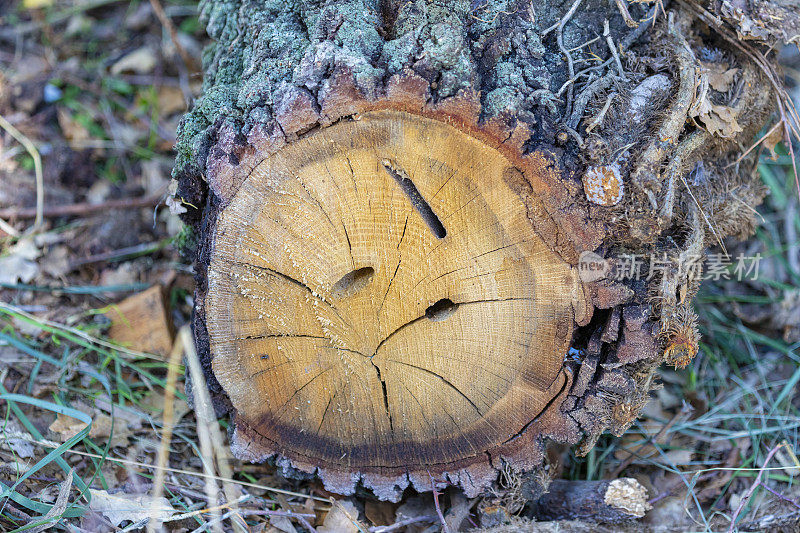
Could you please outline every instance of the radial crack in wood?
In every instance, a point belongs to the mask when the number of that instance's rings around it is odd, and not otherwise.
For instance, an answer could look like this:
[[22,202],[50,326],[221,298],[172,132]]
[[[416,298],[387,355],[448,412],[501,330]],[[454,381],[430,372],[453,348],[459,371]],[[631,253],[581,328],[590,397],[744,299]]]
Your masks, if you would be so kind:
[[527,206],[503,178],[514,166],[498,151],[444,122],[399,111],[373,111],[308,134],[259,162],[217,221],[209,271],[206,317],[215,374],[237,412],[237,422],[259,437],[264,448],[292,460],[339,472],[373,472],[382,475],[428,471],[432,466],[487,461],[486,453],[508,442],[530,425],[564,389],[567,379],[563,364],[575,324],[573,308],[584,308],[583,291],[575,270],[541,240],[529,218]]

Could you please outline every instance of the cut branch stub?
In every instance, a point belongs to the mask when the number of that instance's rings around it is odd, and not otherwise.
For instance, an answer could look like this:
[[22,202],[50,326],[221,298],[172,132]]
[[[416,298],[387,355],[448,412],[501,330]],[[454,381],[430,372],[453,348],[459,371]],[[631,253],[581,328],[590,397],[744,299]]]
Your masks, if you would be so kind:
[[492,460],[485,453],[500,449],[534,422],[545,411],[552,408],[570,380],[562,365],[575,327],[574,308],[585,307],[582,287],[575,270],[543,242],[536,232],[523,200],[509,187],[506,177],[515,168],[502,153],[442,121],[398,111],[374,111],[311,133],[279,150],[257,165],[217,220],[205,312],[213,359],[213,371],[237,412],[237,431],[247,427],[251,455],[279,454],[297,464],[319,467],[322,472],[367,473],[384,476],[446,471]]

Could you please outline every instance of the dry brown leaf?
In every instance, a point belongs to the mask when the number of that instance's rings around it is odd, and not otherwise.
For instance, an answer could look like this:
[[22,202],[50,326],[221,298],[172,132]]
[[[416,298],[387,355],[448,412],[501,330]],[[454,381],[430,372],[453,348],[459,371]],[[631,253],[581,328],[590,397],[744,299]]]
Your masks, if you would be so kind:
[[318,533],[357,533],[364,528],[358,523],[358,513],[353,502],[333,500],[333,504],[331,509],[326,516],[322,526],[317,527]]
[[49,426],[49,430],[61,437],[62,441],[65,441],[74,436],[79,432],[86,427],[87,424],[75,418],[59,413],[55,421]]
[[74,475],[74,471],[72,468],[68,473],[67,478],[61,483],[58,495],[55,502],[48,512],[42,518],[33,520],[36,522],[47,521],[29,529],[29,533],[42,533],[55,525],[55,522],[58,522],[66,509],[69,502],[70,490],[72,486]]
[[129,444],[128,439],[132,434],[124,420],[115,417],[113,419],[109,416],[102,413],[98,413],[94,416],[92,427],[89,433],[89,437],[94,438],[103,439],[111,437],[111,446],[126,446]]
[[66,246],[57,246],[50,249],[42,258],[40,262],[41,269],[50,276],[56,278],[60,278],[65,275],[71,270],[70,265],[70,252]]
[[0,435],[0,448],[11,450],[17,457],[25,459],[34,457],[35,447],[33,443],[35,439],[28,433],[22,430],[21,426],[13,419],[9,419],[6,423],[3,431]]
[[110,308],[106,315],[113,321],[107,335],[115,342],[130,349],[166,357],[172,351],[173,329],[164,288],[158,285],[154,285],[144,291],[131,295]]
[[150,72],[154,69],[157,62],[156,54],[155,50],[147,46],[144,46],[124,56],[111,66],[110,72],[114,75],[118,75],[127,72],[132,72],[138,74],[146,74]]
[[662,454],[659,454],[657,461],[668,466],[677,465],[686,465],[690,464],[694,455],[694,450],[690,449],[675,449],[667,451]]
[[[99,411],[91,409],[84,405],[76,405],[78,409],[92,417],[92,426],[89,432],[88,437],[102,440],[111,437],[111,446],[125,446],[129,445],[128,438],[132,433],[124,419],[117,417],[111,417]],[[79,420],[63,414],[59,413],[56,419],[49,427],[50,431],[55,432],[64,442],[85,428],[86,424]]]
[[729,138],[738,133],[743,131],[737,120],[732,108],[722,105],[718,105],[711,102],[707,93],[702,96],[700,101],[695,103],[692,107],[692,117],[699,120],[708,132],[714,135],[725,138]]
[[[153,414],[156,420],[162,421],[164,405],[164,398],[162,394],[150,392],[144,395],[140,403],[141,407],[146,411]],[[191,410],[186,401],[176,398],[173,400],[173,423],[177,423]],[[179,391],[183,393],[183,387],[179,385]]]
[[739,71],[739,68],[728,68],[728,65],[723,63],[709,63],[703,62],[702,66],[707,70],[708,82],[711,88],[719,92],[724,93],[729,90]]
[[773,128],[769,134],[764,138],[763,142],[763,146],[770,151],[770,158],[774,161],[778,159],[779,154],[775,150],[776,146],[783,141],[784,137],[784,129],[779,126]]
[[273,529],[282,533],[298,533],[296,529],[289,518],[285,516],[274,516],[274,515],[270,517],[270,524]]
[[117,526],[126,521],[137,522],[153,515],[158,520],[163,520],[171,516],[176,511],[165,497],[155,498],[146,494],[128,494],[124,493],[110,494],[104,490],[89,489],[91,494],[91,501],[88,508],[105,516],[113,525]]
[[41,251],[31,238],[24,238],[9,248],[7,252],[0,257],[0,282],[14,284],[18,282],[27,283],[34,279],[39,273],[39,267],[35,259],[41,256]]
[[79,146],[89,140],[91,136],[88,129],[75,120],[67,109],[59,107],[57,110],[57,117],[59,125],[65,137],[69,142],[72,147]]

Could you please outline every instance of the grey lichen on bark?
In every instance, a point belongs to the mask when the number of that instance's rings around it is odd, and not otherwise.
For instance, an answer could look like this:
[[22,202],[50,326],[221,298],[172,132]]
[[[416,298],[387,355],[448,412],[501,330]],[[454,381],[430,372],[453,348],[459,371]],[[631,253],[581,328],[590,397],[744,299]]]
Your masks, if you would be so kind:
[[[268,1],[204,0],[200,13],[212,41],[203,54],[203,93],[181,123],[178,135],[175,198],[188,209],[183,218],[200,238],[194,258],[197,284],[194,330],[210,389],[220,410],[233,410],[213,372],[205,317],[206,273],[213,250],[215,221],[260,162],[289,143],[365,111],[390,108],[422,115],[454,125],[504,153],[518,168],[502,178],[525,203],[532,230],[568,263],[576,267],[581,252],[593,252],[614,262],[621,254],[664,254],[679,262],[730,235],[745,237],[755,226],[753,209],[765,193],[752,172],[752,157],[740,161],[741,147],[751,141],[773,108],[772,89],[750,58],[686,11],[689,5],[677,4],[656,22],[657,6],[634,3],[629,12],[640,25],[632,30],[608,0],[585,0],[566,18],[575,0],[495,0],[450,2],[422,0]],[[576,313],[576,329],[572,334],[575,359],[566,361],[570,384],[544,420],[531,421],[530,441],[523,430],[509,438],[509,445],[480,464],[432,465],[434,473],[474,494],[483,489],[505,462],[520,470],[540,470],[546,439],[578,444],[585,453],[605,430],[620,434],[632,423],[655,385],[654,371],[660,363],[686,364],[696,352],[698,339],[690,304],[700,282],[677,267],[648,279],[592,279],[585,284],[590,309]],[[363,476],[362,482],[384,498],[396,499],[409,482],[429,491],[427,477],[394,471]],[[360,473],[320,471],[329,488],[351,493]],[[747,20],[724,3],[716,16],[741,31]],[[269,453],[247,443],[236,448],[243,457],[262,461]],[[722,133],[709,125],[714,108],[730,120]],[[731,83],[708,83],[709,72],[723,70]],[[784,36],[791,31],[765,26],[766,36]],[[278,462],[289,473],[297,464],[279,456]],[[573,54],[582,58],[569,72]],[[303,472],[314,472],[314,465],[301,465]]]
[[[202,171],[213,133],[221,121],[236,122],[243,135],[256,124],[266,124],[275,119],[291,100],[308,95],[318,112],[335,79],[330,75],[338,69],[347,68],[362,96],[373,99],[384,96],[389,77],[411,70],[430,84],[430,99],[436,101],[457,95],[461,91],[480,91],[482,120],[504,113],[537,129],[537,142],[554,144],[561,107],[553,91],[568,80],[562,57],[554,41],[545,46],[539,36],[540,31],[553,23],[562,12],[561,2],[536,3],[508,0],[485,2],[432,2],[425,0],[403,2],[353,1],[319,2],[286,1],[248,2],[225,0],[210,0],[201,3],[201,16],[213,41],[204,54],[203,94],[180,126],[176,175],[192,164]],[[564,30],[564,45],[572,49],[591,39],[607,9],[605,1],[586,0],[586,6]],[[625,24],[616,16],[611,27],[620,32]],[[634,8],[634,13],[642,15],[645,10]]]

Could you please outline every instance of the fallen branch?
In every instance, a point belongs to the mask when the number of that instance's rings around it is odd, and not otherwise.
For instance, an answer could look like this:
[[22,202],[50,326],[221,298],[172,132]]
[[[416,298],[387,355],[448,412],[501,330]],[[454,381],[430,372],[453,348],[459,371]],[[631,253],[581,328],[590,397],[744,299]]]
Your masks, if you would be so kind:
[[[81,216],[94,214],[112,209],[124,209],[148,207],[154,207],[159,203],[164,191],[155,194],[143,197],[112,200],[96,204],[86,202],[66,205],[44,207],[42,213],[43,218],[52,218],[66,216]],[[8,208],[0,210],[0,219],[29,219],[37,216],[37,208]]]
[[617,523],[642,518],[651,507],[647,502],[647,490],[637,481],[631,478],[621,478],[613,480],[587,481],[554,480],[550,485],[548,491],[536,502],[536,512],[537,518],[551,520],[588,520],[612,523]]
[[170,238],[154,242],[148,242],[103,253],[91,255],[86,257],[75,260],[69,263],[69,269],[70,271],[81,266],[101,262],[114,262],[150,254],[158,251],[166,247],[170,243]]

